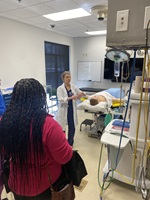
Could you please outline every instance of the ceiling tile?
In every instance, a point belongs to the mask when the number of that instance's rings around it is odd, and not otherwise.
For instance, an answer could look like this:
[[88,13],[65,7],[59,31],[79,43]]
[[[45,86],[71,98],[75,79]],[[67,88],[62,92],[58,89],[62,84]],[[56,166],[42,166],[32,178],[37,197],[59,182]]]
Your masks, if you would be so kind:
[[[66,26],[70,26],[79,24],[76,20],[70,19],[66,20],[59,21],[62,25]],[[55,23],[55,22],[54,21],[54,23]]]
[[[74,37],[85,37],[89,36],[84,33],[87,30],[91,31],[100,30],[106,29],[107,23],[106,19],[102,22],[98,21],[96,15],[92,15],[87,17],[82,17],[74,19],[66,20],[55,22],[42,16],[42,15],[56,12],[56,11],[60,12],[65,10],[78,8],[81,7],[90,12],[91,7],[98,5],[107,4],[107,0],[21,0],[20,4],[18,0],[0,0],[0,16],[3,17],[15,20],[23,23],[43,29],[58,33],[60,33],[67,36]],[[52,25],[56,26],[53,28],[50,26]]]
[[0,1],[0,12],[3,12],[11,10],[18,8],[17,6],[13,5],[3,1]]
[[49,2],[54,0],[38,0],[39,2],[44,3]]
[[63,11],[73,9],[79,8],[79,6],[75,3],[69,0],[60,0],[62,1],[58,0],[54,0],[56,1],[52,1],[47,3],[44,3],[49,6],[53,9],[57,11]]
[[47,30],[54,31],[55,28],[55,32],[56,30],[60,30],[57,28],[62,27],[62,25],[58,23],[57,22],[57,26],[56,24],[55,27],[53,29],[49,23],[41,23],[37,24],[33,24],[37,27],[43,28]]
[[76,3],[80,6],[82,7],[93,6],[97,5],[108,4],[108,0],[84,0],[86,1],[80,0],[71,0]]
[[18,2],[20,1],[17,0],[1,0],[1,1],[9,4],[10,5],[17,7],[18,8],[23,6]]
[[39,0],[21,0],[21,2],[20,2],[17,0],[2,0],[4,1],[14,5],[18,5],[20,7],[28,6],[33,5],[39,3]]
[[84,23],[82,24],[86,23],[84,24],[98,21],[96,17],[92,15],[91,16],[76,18],[76,20],[75,18],[76,22],[80,23]]
[[92,22],[94,23],[90,23],[89,26],[87,23],[87,27],[88,26],[92,28],[99,28],[100,30],[105,28],[106,30],[107,23],[101,22]]
[[9,14],[11,13],[3,12],[5,13],[0,13],[0,16],[3,17],[8,18],[14,20],[18,20],[20,18],[14,15]]
[[27,19],[18,19],[17,21],[27,24],[32,25],[36,24],[34,23],[31,21],[30,22],[30,18],[25,18]]
[[18,16],[20,18],[27,18],[31,17],[36,16],[36,14],[32,12],[30,12],[24,9],[18,9],[8,12],[13,15]]
[[21,0],[20,5],[24,6],[28,6],[35,5],[41,2],[38,1],[40,0]]
[[48,6],[49,5],[43,4],[36,4],[38,5],[34,5],[26,8],[26,10],[33,11],[38,14],[44,15],[45,14],[49,14],[54,12],[56,11]]
[[34,17],[27,19],[33,23],[47,23],[45,22],[50,23],[50,20],[42,16],[36,16],[38,17]]

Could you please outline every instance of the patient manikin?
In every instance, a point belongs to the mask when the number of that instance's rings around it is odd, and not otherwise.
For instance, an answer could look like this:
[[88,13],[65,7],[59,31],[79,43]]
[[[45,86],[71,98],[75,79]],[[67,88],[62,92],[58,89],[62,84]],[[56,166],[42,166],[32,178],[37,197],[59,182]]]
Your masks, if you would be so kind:
[[94,106],[101,102],[107,102],[106,98],[104,96],[100,95],[98,96],[92,96],[92,98],[90,100],[90,105]]
[[[108,100],[109,99],[107,99],[102,95],[97,95],[93,96],[93,94],[91,99],[90,97],[90,105],[94,106],[100,103],[101,102],[108,102]],[[113,97],[110,99],[109,100],[110,101],[112,101],[112,104],[117,103],[124,103],[124,99],[121,99]]]

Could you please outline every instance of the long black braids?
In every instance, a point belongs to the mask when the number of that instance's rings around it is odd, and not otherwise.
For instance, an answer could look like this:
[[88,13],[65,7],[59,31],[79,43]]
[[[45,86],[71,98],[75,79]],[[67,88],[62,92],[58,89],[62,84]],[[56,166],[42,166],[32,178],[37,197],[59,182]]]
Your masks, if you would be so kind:
[[[45,91],[43,87],[37,80],[32,78],[28,79],[22,79],[15,84],[13,91],[11,100],[9,105],[1,120],[0,125],[0,136],[1,144],[5,152],[10,159],[11,157],[15,167],[16,162],[18,167],[21,169],[31,161],[30,159],[34,159],[35,165],[39,165],[40,157],[41,159],[43,151],[42,136],[42,130],[45,119],[48,114],[46,99],[46,95]],[[33,154],[31,157],[31,149],[33,149]]]

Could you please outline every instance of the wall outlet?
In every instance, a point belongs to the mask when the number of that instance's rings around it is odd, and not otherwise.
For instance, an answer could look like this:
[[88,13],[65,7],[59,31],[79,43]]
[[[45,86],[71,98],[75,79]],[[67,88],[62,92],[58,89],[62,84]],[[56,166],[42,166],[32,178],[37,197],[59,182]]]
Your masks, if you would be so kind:
[[117,11],[116,27],[116,29],[117,33],[119,31],[127,31],[128,29],[128,24],[129,14],[129,10],[124,10],[120,11]]
[[[145,6],[145,10],[144,23],[144,29],[148,29],[147,28],[148,23],[150,19],[150,6],[146,7]],[[150,28],[150,24],[149,22],[149,27],[148,28]]]

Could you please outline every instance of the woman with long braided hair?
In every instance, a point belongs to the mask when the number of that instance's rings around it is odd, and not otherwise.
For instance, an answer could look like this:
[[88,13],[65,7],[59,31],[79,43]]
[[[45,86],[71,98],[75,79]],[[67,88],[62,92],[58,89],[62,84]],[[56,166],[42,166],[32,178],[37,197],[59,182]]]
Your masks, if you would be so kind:
[[16,200],[50,200],[50,183],[48,177],[48,173],[50,173],[51,181],[53,183],[57,181],[61,174],[62,170],[62,165],[66,163],[71,159],[72,155],[72,149],[68,143],[62,130],[61,126],[54,120],[52,116],[48,114],[46,99],[46,95],[45,91],[43,87],[36,79],[31,78],[29,79],[22,79],[15,84],[12,94],[11,100],[1,120],[0,125],[0,145],[3,158],[3,152],[9,158],[10,162],[10,170],[8,183],[11,190],[14,194]]

